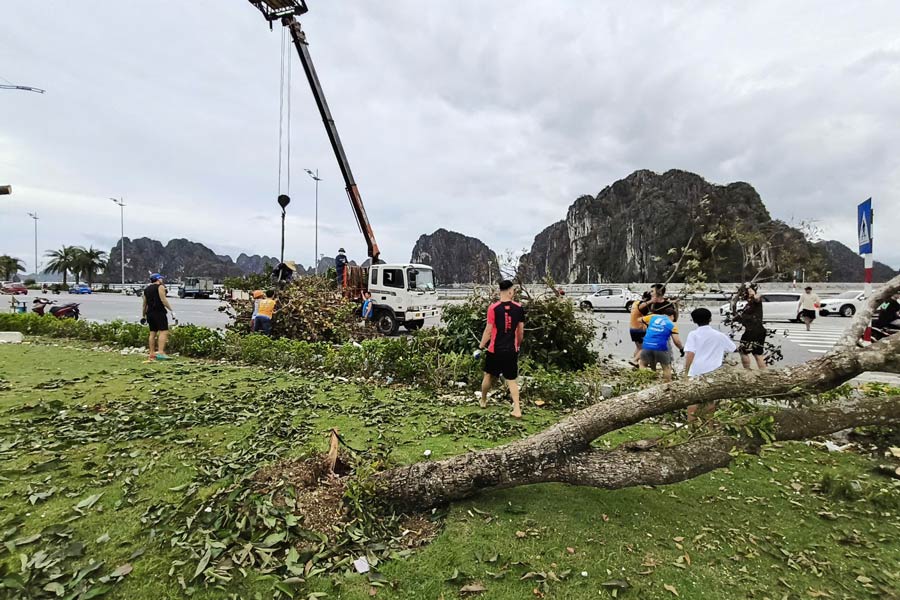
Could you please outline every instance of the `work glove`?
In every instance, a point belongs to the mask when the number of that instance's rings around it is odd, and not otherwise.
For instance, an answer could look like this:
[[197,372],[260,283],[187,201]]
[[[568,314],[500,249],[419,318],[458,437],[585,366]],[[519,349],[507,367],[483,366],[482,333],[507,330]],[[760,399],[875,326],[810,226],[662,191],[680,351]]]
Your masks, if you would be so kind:
[[680,349],[680,356],[683,357],[685,356],[685,351],[682,347],[682,349]]

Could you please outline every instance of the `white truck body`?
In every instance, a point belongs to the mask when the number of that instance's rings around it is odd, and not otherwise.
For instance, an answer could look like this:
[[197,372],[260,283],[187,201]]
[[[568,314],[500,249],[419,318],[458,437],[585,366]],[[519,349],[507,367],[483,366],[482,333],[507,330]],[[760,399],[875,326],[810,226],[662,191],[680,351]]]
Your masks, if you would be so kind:
[[367,277],[367,287],[374,303],[373,320],[381,333],[388,335],[394,334],[401,325],[412,331],[419,329],[424,325],[425,319],[438,316],[437,295],[432,268],[428,265],[412,263],[373,264],[369,267]]

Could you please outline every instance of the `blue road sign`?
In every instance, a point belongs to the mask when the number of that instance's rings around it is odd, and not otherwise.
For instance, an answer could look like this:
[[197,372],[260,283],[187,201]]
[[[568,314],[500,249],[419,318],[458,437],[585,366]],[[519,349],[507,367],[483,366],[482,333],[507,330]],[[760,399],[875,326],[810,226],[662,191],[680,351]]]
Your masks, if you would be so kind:
[[858,205],[858,217],[857,226],[859,246],[859,254],[870,254],[873,252],[872,211],[872,199],[870,198]]

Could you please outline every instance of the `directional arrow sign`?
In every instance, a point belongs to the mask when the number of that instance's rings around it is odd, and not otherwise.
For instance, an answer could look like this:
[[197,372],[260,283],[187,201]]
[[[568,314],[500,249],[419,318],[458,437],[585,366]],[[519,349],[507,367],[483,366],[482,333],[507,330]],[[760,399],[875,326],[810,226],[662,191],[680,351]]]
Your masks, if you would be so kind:
[[870,198],[858,205],[858,220],[857,224],[859,247],[859,254],[871,254],[873,245],[872,224],[872,199]]

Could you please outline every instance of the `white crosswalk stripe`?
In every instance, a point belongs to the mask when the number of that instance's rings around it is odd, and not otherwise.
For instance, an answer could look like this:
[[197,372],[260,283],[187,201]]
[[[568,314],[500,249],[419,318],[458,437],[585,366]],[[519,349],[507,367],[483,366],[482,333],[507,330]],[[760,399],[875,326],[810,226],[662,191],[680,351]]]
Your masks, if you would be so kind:
[[813,354],[823,354],[830,350],[840,338],[849,324],[849,320],[835,318],[820,318],[812,323],[811,331],[806,331],[805,324],[787,323],[768,323],[767,326],[771,329],[776,329],[777,332],[772,341],[789,340]]

